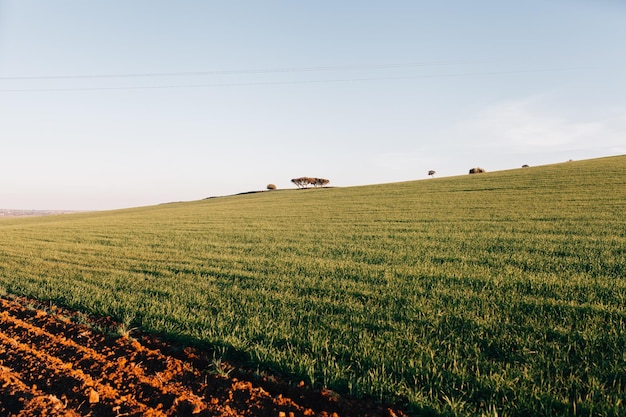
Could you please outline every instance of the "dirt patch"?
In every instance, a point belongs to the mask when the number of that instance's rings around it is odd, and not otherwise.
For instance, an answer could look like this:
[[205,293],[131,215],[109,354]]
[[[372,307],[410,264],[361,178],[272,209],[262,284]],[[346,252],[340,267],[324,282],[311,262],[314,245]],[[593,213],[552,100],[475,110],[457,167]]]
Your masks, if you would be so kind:
[[[315,390],[302,383],[295,383],[269,375],[259,375],[229,363],[218,363],[206,352],[190,348],[181,349],[148,335],[137,335],[136,339],[125,337],[114,338],[94,330],[92,326],[74,323],[87,318],[79,313],[20,298],[0,298],[0,416],[95,416],[99,417],[146,416],[253,416],[291,417],[302,416],[407,417],[399,408],[382,405],[374,401],[346,398],[328,390]],[[114,328],[115,324],[108,319],[89,320],[102,327]],[[216,371],[210,373],[211,364]]]

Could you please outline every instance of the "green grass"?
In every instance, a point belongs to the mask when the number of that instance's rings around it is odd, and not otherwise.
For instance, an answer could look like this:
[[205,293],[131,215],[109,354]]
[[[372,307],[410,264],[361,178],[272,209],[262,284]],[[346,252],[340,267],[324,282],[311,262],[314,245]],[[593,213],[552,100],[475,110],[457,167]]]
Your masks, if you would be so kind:
[[404,401],[415,415],[525,416],[530,415],[626,415],[626,176],[626,156],[490,173],[374,186],[268,192],[118,211],[0,221],[0,290],[50,300],[90,313],[111,315],[133,327],[201,345],[258,366],[341,392]]

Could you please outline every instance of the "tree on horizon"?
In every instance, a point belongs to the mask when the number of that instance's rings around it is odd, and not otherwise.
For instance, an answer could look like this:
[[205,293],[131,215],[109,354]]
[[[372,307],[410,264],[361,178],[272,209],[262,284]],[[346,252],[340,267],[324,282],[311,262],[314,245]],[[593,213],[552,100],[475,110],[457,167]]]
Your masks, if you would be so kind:
[[304,177],[297,178],[291,179],[291,182],[295,184],[299,188],[308,188],[309,185],[313,185],[315,187],[321,186],[322,187],[326,186],[330,181],[327,179],[322,178]]

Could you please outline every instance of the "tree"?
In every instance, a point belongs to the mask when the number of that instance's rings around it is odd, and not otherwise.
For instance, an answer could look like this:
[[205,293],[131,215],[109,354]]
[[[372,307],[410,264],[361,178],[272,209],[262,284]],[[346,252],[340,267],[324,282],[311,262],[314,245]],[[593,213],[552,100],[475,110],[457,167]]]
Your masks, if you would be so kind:
[[320,178],[316,178],[316,186],[318,186],[325,187],[330,181],[327,179]]
[[295,184],[298,188],[306,188],[307,184],[308,186],[308,181],[304,182],[304,177],[300,177],[302,178],[297,178],[291,179],[291,182]]
[[433,170],[429,170],[428,173],[429,176],[433,177],[436,173],[437,172]]
[[277,188],[275,184],[271,184],[271,183],[267,185],[267,190],[276,190],[276,188]]
[[302,177],[298,178],[295,178],[290,181],[295,184],[299,188],[308,188],[309,185],[316,187],[320,186],[323,187],[327,185],[330,181],[328,179],[308,177]]

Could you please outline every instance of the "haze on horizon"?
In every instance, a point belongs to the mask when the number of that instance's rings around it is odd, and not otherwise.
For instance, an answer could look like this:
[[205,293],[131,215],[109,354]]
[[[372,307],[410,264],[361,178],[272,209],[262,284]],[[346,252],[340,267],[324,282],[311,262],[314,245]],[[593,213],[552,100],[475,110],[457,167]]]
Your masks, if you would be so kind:
[[424,179],[432,168],[438,177],[464,174],[475,165],[492,171],[607,156],[626,154],[626,80],[623,74],[626,67],[626,3],[614,0],[563,0],[516,3],[491,0],[431,2],[271,2],[220,2],[112,1],[87,4],[80,1],[0,0],[0,208],[52,210],[102,210],[190,200],[262,189],[269,183],[292,189],[291,177],[316,176],[330,179],[332,186],[348,186]]

